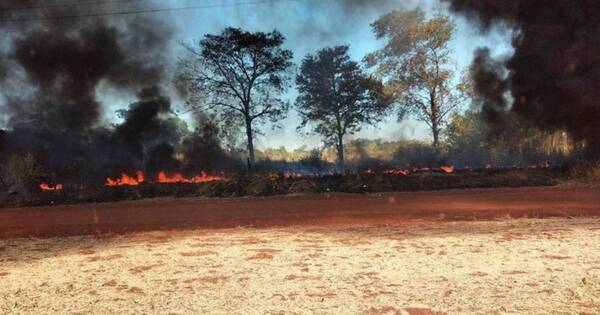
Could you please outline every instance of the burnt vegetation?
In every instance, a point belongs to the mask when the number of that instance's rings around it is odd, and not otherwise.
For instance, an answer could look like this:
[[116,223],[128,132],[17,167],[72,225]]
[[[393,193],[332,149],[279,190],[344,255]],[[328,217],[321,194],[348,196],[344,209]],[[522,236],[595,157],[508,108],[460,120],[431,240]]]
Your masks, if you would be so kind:
[[[86,18],[56,18],[17,22],[1,22],[0,48],[0,206],[109,201],[164,196],[231,196],[342,192],[371,192],[459,188],[552,185],[564,179],[585,178],[586,183],[596,181],[600,144],[600,111],[598,89],[598,38],[600,5],[595,2],[443,0],[453,13],[464,15],[484,33],[496,30],[513,33],[514,56],[495,58],[485,46],[475,51],[470,69],[455,69],[449,44],[457,30],[451,17],[441,14],[429,17],[421,10],[392,10],[372,23],[373,37],[384,42],[382,48],[355,62],[349,54],[350,46],[325,47],[302,57],[295,66],[293,51],[280,31],[256,32],[229,27],[217,34],[205,34],[195,44],[177,43],[176,27],[153,15],[133,15],[122,18],[109,15]],[[430,129],[432,141],[351,139],[352,135],[368,125],[374,125],[391,115],[423,121]],[[253,143],[269,128],[292,128],[319,136],[323,147],[295,149],[257,149]],[[0,0],[0,18],[8,21],[23,18],[23,8],[44,8],[45,16],[64,17],[91,13],[86,5],[49,5],[44,1]],[[390,0],[375,5],[365,1],[347,1],[344,14],[395,7]],[[300,118],[300,126],[282,126],[283,119],[292,113]],[[148,3],[128,2],[128,10],[145,9]]]

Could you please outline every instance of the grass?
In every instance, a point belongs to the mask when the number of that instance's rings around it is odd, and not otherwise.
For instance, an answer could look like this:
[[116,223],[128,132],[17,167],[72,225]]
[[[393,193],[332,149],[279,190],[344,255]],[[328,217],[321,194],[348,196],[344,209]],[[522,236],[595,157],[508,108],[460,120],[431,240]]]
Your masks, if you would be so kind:
[[143,184],[139,186],[106,187],[102,186],[79,190],[67,188],[63,191],[53,192],[37,192],[33,194],[10,196],[0,206],[37,206],[76,203],[105,202],[163,197],[226,197],[259,196],[311,193],[342,192],[355,193],[403,191],[437,190],[471,188],[523,187],[530,186],[550,186],[557,185],[565,175],[561,170],[542,169],[540,170],[503,170],[466,172],[444,175],[437,173],[421,173],[405,176],[386,174],[355,174],[329,175],[316,177],[285,178],[281,175],[277,179],[268,174],[258,174],[247,176],[235,175],[224,181],[195,184]]

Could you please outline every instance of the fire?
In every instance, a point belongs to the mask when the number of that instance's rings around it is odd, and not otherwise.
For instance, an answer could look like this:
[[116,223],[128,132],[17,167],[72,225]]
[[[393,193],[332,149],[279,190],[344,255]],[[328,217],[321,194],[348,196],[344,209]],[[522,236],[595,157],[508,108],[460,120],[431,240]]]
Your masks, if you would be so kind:
[[63,189],[63,185],[59,183],[58,183],[53,186],[49,184],[45,183],[41,183],[39,186],[41,190],[48,191],[58,191]]
[[[204,172],[200,172],[200,174],[196,176],[192,177],[185,177],[180,173],[176,173],[170,176],[166,172],[160,171],[155,182],[160,183],[200,183],[214,181],[223,179],[222,177],[216,176],[212,176],[208,175]],[[141,183],[146,181],[143,171],[137,170],[135,177],[122,173],[120,178],[115,179],[107,178],[105,185],[108,186],[136,186]]]
[[105,185],[108,186],[136,186],[143,182],[144,182],[144,176],[143,172],[138,170],[135,177],[131,177],[128,175],[124,173],[121,174],[121,177],[116,179],[106,178],[106,181]]
[[173,174],[172,176],[168,176],[165,171],[158,174],[158,182],[161,183],[201,183],[220,180],[223,178],[219,176],[212,176],[208,175],[204,172],[200,172],[200,174],[194,177],[188,178],[184,177],[182,174],[178,173]]
[[388,169],[390,170],[386,170],[385,169],[384,174],[396,175],[399,175],[406,176],[410,174],[410,171],[407,169]]
[[443,165],[445,166],[441,166],[440,169],[443,173],[449,174],[454,173],[454,169],[455,170],[453,166],[449,166]]

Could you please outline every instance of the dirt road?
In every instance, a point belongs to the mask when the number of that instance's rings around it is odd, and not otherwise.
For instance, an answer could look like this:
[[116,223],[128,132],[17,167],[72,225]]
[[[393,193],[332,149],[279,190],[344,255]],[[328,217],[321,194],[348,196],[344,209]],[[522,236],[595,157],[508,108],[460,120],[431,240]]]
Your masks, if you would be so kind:
[[269,314],[389,315],[394,314],[422,315],[483,314],[600,314],[600,219],[585,218],[505,219],[487,221],[416,223],[380,227],[364,226],[295,226],[276,228],[199,229],[180,231],[155,231],[112,236],[81,236],[47,239],[0,239],[0,314]]
[[190,228],[223,228],[243,226],[264,227],[302,225],[362,224],[385,225],[415,220],[422,221],[449,221],[490,219],[507,216],[520,217],[576,216],[580,215],[593,216],[600,215],[600,188],[576,188],[553,187],[541,188],[484,189],[371,194],[332,194],[230,199],[161,199],[127,202],[0,210],[0,238],[36,236],[41,237],[92,234],[99,233],[122,233],[138,231]]

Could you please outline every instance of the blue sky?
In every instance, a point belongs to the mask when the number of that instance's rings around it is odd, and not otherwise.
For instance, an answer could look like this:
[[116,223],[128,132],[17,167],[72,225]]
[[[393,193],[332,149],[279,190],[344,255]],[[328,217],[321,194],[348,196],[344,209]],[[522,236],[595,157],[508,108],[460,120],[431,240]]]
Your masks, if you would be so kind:
[[[270,31],[277,28],[286,38],[285,46],[293,51],[296,64],[308,53],[312,53],[323,47],[346,44],[351,46],[350,54],[358,62],[368,53],[378,48],[380,44],[372,34],[369,24],[388,11],[395,9],[412,9],[420,6],[428,15],[437,12],[449,13],[445,7],[436,0],[306,0],[278,2],[173,12],[160,16],[176,24],[175,41],[191,43],[199,39],[203,34],[218,33],[227,26],[239,27],[252,31]],[[454,16],[457,27],[457,32],[451,44],[458,73],[470,64],[474,50],[481,46],[489,46],[495,54],[506,54],[511,52],[508,36],[498,32],[482,35],[462,18]],[[376,126],[364,128],[361,132],[348,138],[381,138],[385,140],[393,140],[401,138],[429,139],[429,133],[425,126],[411,118],[399,122],[391,115],[386,120]],[[265,134],[257,139],[258,148],[286,146],[289,150],[305,145],[312,147],[320,145],[320,139],[316,136],[297,136],[296,126],[300,123],[297,114],[292,111],[283,123],[284,128],[275,130],[265,128]],[[174,7],[197,4],[195,0],[171,0],[170,5]],[[206,0],[203,4],[218,4],[240,2],[239,0]],[[293,90],[287,95],[292,103],[295,94]],[[364,5],[349,7],[349,3],[360,3]]]

